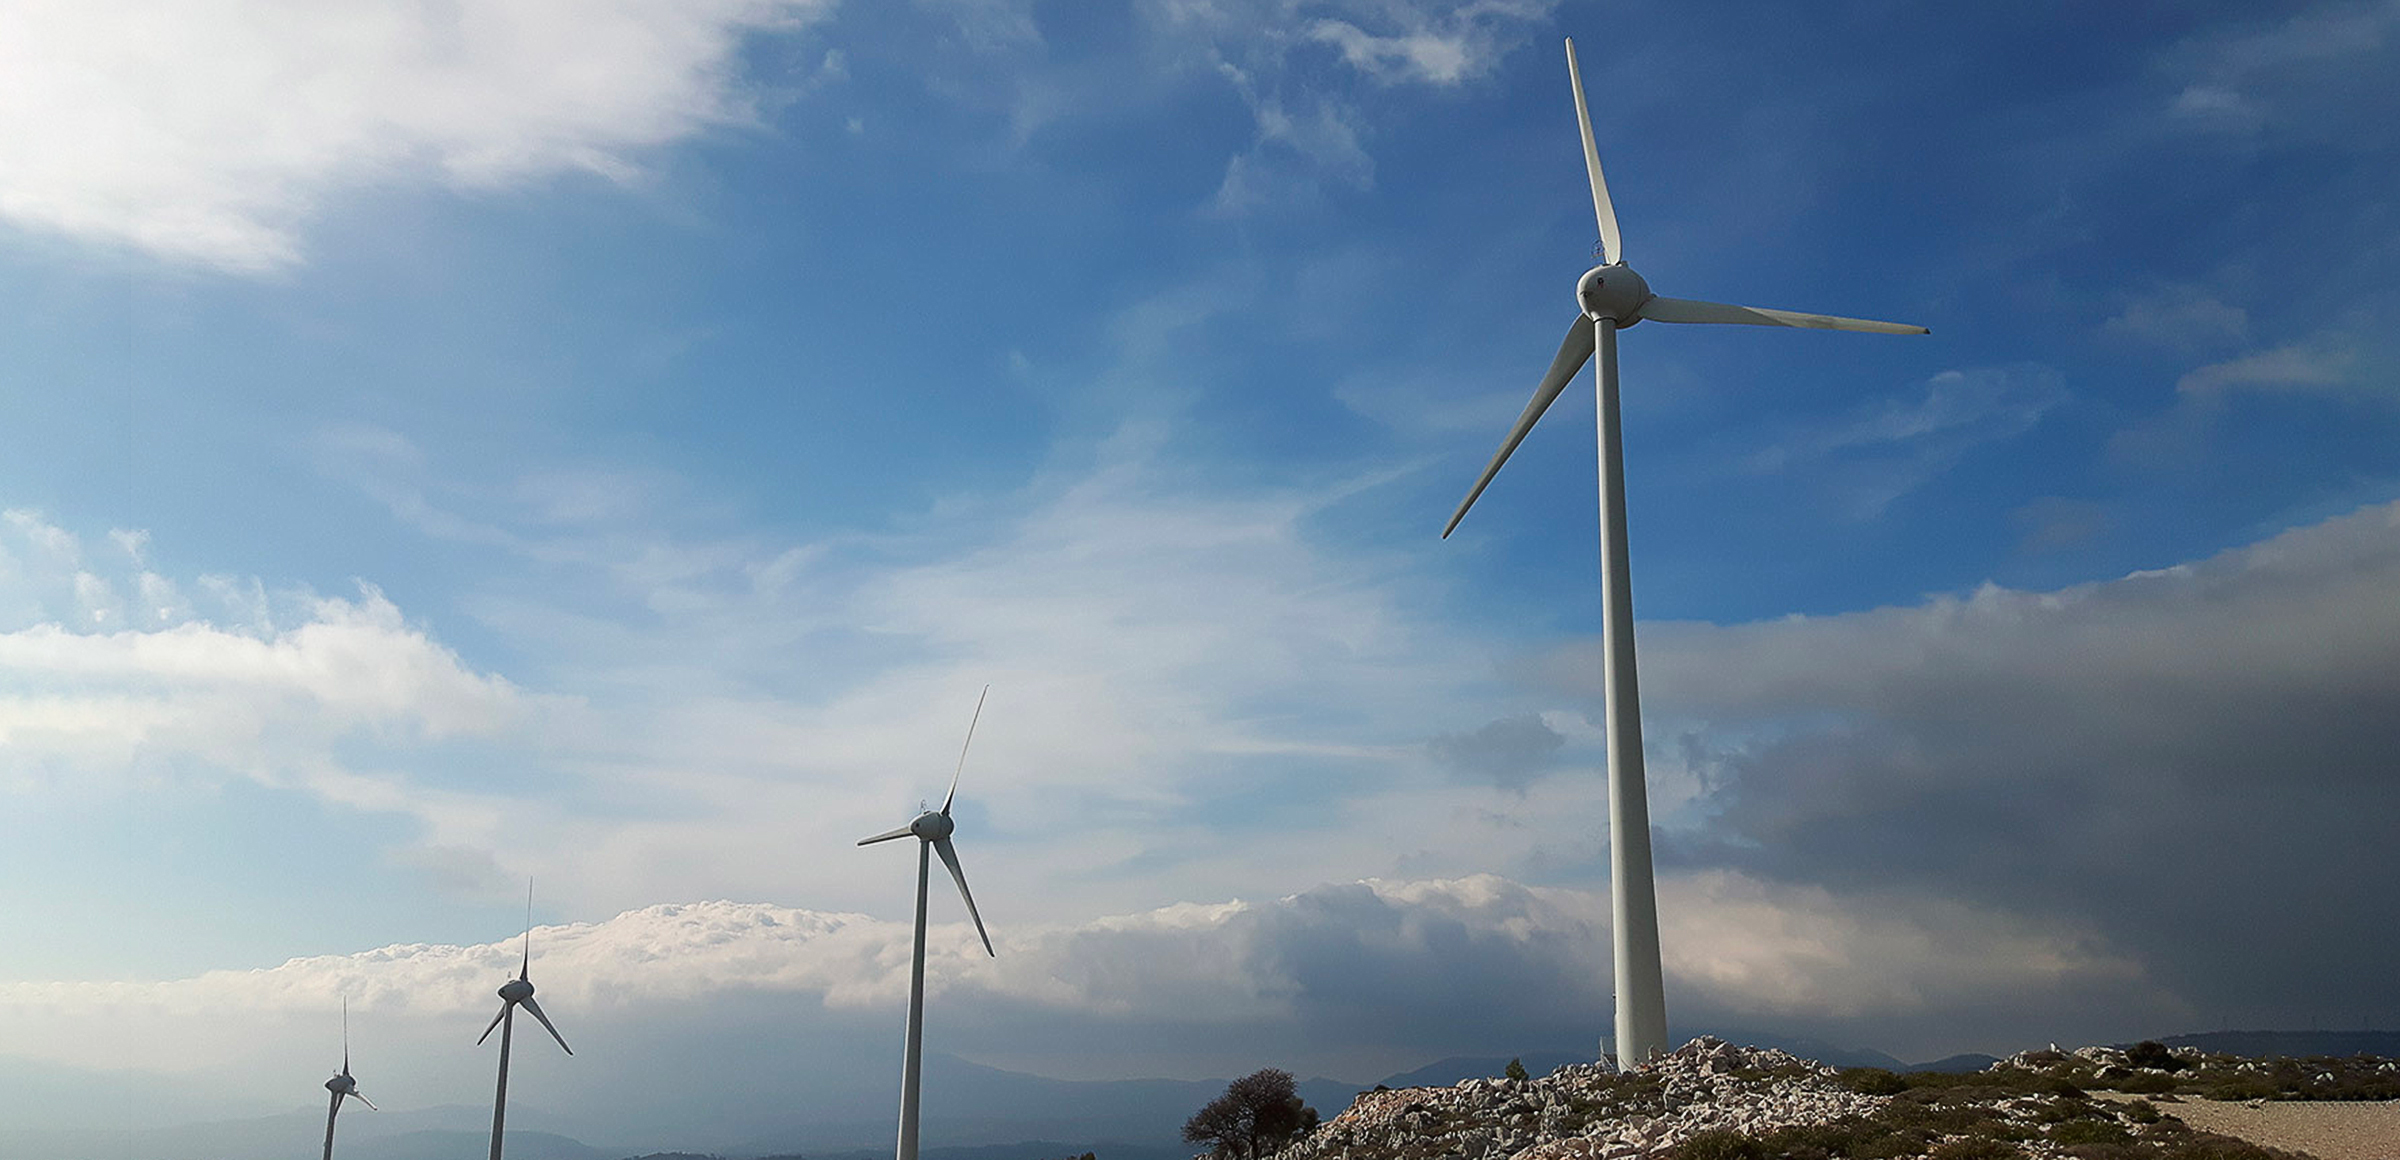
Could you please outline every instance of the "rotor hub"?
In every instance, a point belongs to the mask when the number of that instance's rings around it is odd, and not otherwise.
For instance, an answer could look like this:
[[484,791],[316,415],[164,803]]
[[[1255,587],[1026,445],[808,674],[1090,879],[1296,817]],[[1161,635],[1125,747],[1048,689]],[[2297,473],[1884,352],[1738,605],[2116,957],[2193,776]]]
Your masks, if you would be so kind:
[[513,979],[504,984],[498,991],[498,996],[511,1003],[521,1002],[530,998],[536,992],[534,987],[527,979]]
[[355,1080],[346,1075],[337,1075],[327,1080],[324,1086],[330,1091],[340,1093],[346,1093],[356,1088]]
[[1640,321],[1639,308],[1653,296],[1644,278],[1623,263],[1596,267],[1586,272],[1578,282],[1576,293],[1579,308],[1589,320],[1614,319],[1621,329]]
[[912,821],[909,828],[911,833],[925,841],[938,841],[951,835],[956,828],[952,819],[937,811],[927,811]]

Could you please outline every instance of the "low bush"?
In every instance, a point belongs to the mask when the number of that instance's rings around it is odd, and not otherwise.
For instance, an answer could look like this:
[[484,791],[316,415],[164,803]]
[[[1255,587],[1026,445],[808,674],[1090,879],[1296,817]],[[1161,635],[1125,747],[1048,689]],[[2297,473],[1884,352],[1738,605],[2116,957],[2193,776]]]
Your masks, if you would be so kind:
[[1906,1090],[1911,1086],[1908,1080],[1887,1069],[1868,1067],[1842,1069],[1837,1076],[1837,1081],[1851,1090],[1870,1095],[1893,1095]]
[[1968,1138],[1948,1141],[1932,1149],[1927,1155],[1929,1160],[2016,1160],[2024,1155],[2022,1150],[2008,1142],[1987,1138]]
[[2126,1129],[2110,1121],[2094,1118],[2078,1118],[2057,1123],[2048,1130],[2047,1137],[2051,1142],[2062,1145],[2095,1144],[2123,1144],[2131,1142],[2132,1136]]
[[1723,1129],[1713,1129],[1696,1133],[1664,1152],[1668,1160],[1766,1160],[1770,1153],[1761,1141],[1738,1131]]

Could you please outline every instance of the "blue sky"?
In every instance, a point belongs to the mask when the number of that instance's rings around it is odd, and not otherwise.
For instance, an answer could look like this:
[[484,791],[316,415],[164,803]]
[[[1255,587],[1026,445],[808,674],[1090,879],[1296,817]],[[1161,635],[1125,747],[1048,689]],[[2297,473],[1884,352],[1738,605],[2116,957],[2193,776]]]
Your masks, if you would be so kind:
[[[1095,939],[1121,917],[1377,879],[1400,901],[1487,873],[1578,909],[1605,885],[1590,644],[1597,627],[1589,388],[1570,391],[1451,540],[1434,537],[1548,361],[1593,244],[1559,42],[1577,37],[1629,258],[1663,294],[1923,323],[1931,338],[1646,325],[1623,338],[1631,517],[1660,816],[1676,1018],[1795,1029],[1921,1053],[2244,1024],[2400,1018],[2337,950],[2391,937],[2391,887],[2347,879],[2380,840],[2312,809],[2393,802],[2386,738],[2400,625],[2377,597],[2395,565],[2395,6],[2385,4],[1952,7],[1369,2],[829,3],[330,5],[303,17],[231,0],[122,25],[58,8],[0,12],[0,721],[0,975],[17,1010],[49,1012],[54,984],[159,984],[402,943],[485,945],[510,935],[528,873],[547,922],[713,899],[902,917],[906,860],[847,848],[938,794],[978,687],[994,688],[963,792],[961,847],[994,927]],[[2223,951],[2223,914],[2160,915],[2153,886],[2238,900],[2346,896],[2292,931],[2294,959]],[[1442,1025],[1380,1041],[1293,1043],[1333,1064],[1508,1048]],[[2243,855],[2152,884],[2156,851],[2213,835]],[[962,1053],[1058,1071],[1089,1044],[1017,1053],[1000,1022]],[[0,1052],[76,1062],[66,1022]],[[2253,802],[2244,745],[2289,793]]]

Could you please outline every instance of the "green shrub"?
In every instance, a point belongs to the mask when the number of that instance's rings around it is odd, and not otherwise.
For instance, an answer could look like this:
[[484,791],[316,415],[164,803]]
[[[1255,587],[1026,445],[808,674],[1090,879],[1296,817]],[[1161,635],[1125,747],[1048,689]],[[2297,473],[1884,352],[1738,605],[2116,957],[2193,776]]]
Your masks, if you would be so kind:
[[2063,1145],[2090,1144],[2119,1144],[2131,1142],[2131,1135],[2121,1126],[2103,1119],[2085,1118],[2064,1121],[2051,1127],[2047,1134],[2051,1142]]
[[1988,1138],[1966,1138],[1949,1141],[1937,1146],[1927,1153],[1928,1160],[2017,1160],[2024,1155],[2013,1143]]
[[2147,1100],[2138,1099],[2129,1102],[2124,1107],[2124,1112],[2127,1118],[2137,1124],[2155,1123],[2161,1118],[2161,1114],[2153,1103]]
[[1696,1133],[1665,1152],[1666,1160],[1767,1160],[1767,1149],[1760,1141],[1740,1132],[1726,1129],[1712,1129]]
[[1516,1081],[1523,1081],[1529,1079],[1529,1074],[1522,1064],[1520,1058],[1511,1058],[1504,1072],[1505,1078]]
[[2203,1094],[2210,1099],[2234,1101],[2275,1098],[2280,1092],[2275,1084],[2263,1077],[2252,1075],[2242,1075],[2223,1079],[2205,1089]]
[[1911,1086],[1909,1081],[1886,1069],[1869,1067],[1842,1069],[1837,1076],[1838,1082],[1856,1092],[1873,1095],[1894,1095],[1906,1090]]

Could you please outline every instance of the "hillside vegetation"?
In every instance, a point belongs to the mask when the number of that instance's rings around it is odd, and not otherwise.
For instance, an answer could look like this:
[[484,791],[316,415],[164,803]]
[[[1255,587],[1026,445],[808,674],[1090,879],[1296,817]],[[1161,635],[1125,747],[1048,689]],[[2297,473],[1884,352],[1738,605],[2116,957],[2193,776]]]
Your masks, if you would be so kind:
[[2240,1098],[2375,1098],[2400,1070],[2386,1059],[2251,1061],[2144,1045],[2130,1051],[2110,1048],[2025,1053],[1970,1075],[1831,1068],[1772,1049],[1745,1048],[1704,1037],[1647,1066],[1621,1075],[1602,1065],[1569,1065],[1537,1079],[1475,1079],[1447,1088],[1381,1089],[1363,1094],[1349,1108],[1277,1154],[1277,1160],[1923,1160],[2296,1160],[2299,1155],[2192,1128],[2172,1114],[2184,1084],[2194,1096],[2222,1091]]

